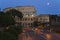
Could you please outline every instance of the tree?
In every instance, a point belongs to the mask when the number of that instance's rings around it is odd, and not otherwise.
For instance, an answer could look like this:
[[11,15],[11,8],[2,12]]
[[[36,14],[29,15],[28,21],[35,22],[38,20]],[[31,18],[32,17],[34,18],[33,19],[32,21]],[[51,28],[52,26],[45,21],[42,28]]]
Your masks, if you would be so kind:
[[16,26],[10,26],[9,29],[4,31],[4,33],[2,33],[2,37],[3,35],[2,39],[5,40],[18,40],[18,35],[22,33],[22,26],[20,25]]
[[[14,25],[15,23],[14,19],[10,16],[6,14],[4,12],[0,12],[0,26],[1,28],[4,28],[2,33],[2,31],[0,31],[0,40],[14,40],[14,38],[16,38],[16,36],[13,36],[14,35],[8,32],[7,32],[5,30],[7,26]],[[13,37],[15,37],[13,38]]]
[[[12,9],[6,12],[6,14],[10,16],[13,16],[14,19],[15,17],[16,16],[20,18],[20,21],[23,17],[23,16],[22,12],[16,10],[16,9]],[[18,26],[20,27],[20,30],[18,31],[22,30],[22,26],[19,24]],[[19,26],[19,25],[20,25],[21,26]],[[18,27],[17,26],[17,28],[18,28]]]
[[38,21],[34,21],[33,24],[34,27],[37,27],[38,25]]
[[23,16],[22,12],[16,10],[16,9],[12,9],[8,11],[5,13],[11,16],[13,16],[16,17],[14,16],[20,17],[20,20]]
[[[16,16],[21,18],[20,19],[23,17],[22,13],[14,9],[11,10],[6,12],[7,13],[1,12],[0,13],[0,24],[2,28],[2,26],[5,27],[9,26],[7,30],[6,28],[3,33],[2,31],[1,33],[0,39],[1,38],[0,40],[18,40],[18,35],[22,33],[22,26],[20,25],[16,26],[14,25],[15,23],[14,17]],[[13,16],[13,17],[12,18],[12,16]],[[11,26],[12,25],[14,26]]]
[[0,12],[0,26],[5,27],[10,25],[14,25],[15,23],[14,19],[10,16],[9,16],[3,12]]

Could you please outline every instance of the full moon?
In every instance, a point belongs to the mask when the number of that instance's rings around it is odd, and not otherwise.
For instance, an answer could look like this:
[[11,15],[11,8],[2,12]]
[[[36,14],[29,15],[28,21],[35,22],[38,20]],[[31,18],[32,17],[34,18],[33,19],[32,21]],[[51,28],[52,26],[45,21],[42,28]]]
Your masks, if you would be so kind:
[[47,5],[49,6],[50,4],[48,1]]

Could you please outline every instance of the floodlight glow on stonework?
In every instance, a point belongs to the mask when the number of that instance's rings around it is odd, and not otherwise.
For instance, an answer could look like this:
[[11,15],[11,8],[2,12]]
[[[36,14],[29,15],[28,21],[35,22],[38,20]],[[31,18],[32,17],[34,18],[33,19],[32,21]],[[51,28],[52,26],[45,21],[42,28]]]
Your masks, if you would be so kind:
[[31,16],[32,17],[34,17],[33,13]]

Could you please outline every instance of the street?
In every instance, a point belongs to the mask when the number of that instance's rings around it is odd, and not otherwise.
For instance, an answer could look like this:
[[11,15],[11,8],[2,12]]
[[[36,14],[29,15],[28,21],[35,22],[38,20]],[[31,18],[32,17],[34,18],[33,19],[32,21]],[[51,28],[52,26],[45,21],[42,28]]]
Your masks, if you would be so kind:
[[24,31],[20,36],[22,37],[19,37],[19,40],[21,39],[22,40],[60,40],[60,36],[58,34],[54,33],[46,33],[42,31],[38,30],[24,30]]

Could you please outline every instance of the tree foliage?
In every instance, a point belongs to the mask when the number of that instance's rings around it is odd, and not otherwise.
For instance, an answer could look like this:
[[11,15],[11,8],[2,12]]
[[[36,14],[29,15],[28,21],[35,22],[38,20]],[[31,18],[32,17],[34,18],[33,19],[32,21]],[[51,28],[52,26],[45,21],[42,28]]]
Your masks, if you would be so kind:
[[4,26],[5,27],[10,25],[14,25],[15,23],[14,19],[10,16],[9,16],[3,12],[0,12],[0,26]]
[[33,24],[34,27],[37,27],[38,25],[38,21],[34,21]]
[[6,12],[7,14],[15,17],[16,16],[22,18],[23,16],[22,12],[16,10],[16,9],[12,9]]
[[[22,13],[14,9],[12,9],[8,11],[5,13],[4,12],[0,12],[0,27],[6,27],[3,32],[0,32],[0,40],[18,40],[18,35],[22,33],[22,26],[20,24],[17,26],[14,25],[16,23],[14,19],[15,16],[22,18],[23,16]],[[8,28],[8,29],[5,29]],[[14,16],[12,17],[12,16]],[[7,27],[8,26],[8,27]]]

